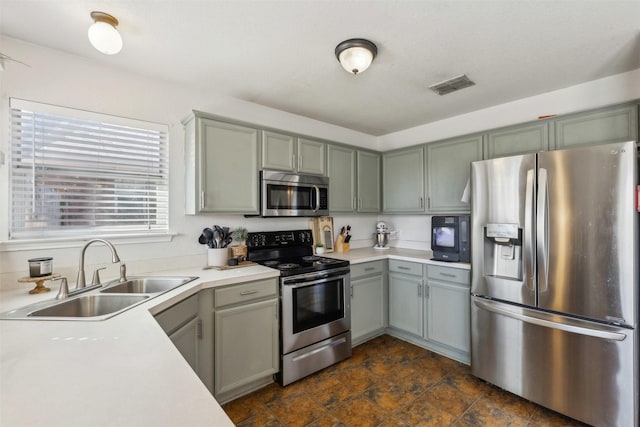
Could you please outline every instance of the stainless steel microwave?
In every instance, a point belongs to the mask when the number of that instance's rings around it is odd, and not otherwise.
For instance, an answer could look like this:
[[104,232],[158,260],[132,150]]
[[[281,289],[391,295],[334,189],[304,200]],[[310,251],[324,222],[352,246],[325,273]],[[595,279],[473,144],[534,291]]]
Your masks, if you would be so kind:
[[297,174],[279,171],[263,170],[261,174],[261,217],[274,217],[291,216],[296,217],[325,216],[329,214],[328,204],[329,192],[329,178],[320,176]]

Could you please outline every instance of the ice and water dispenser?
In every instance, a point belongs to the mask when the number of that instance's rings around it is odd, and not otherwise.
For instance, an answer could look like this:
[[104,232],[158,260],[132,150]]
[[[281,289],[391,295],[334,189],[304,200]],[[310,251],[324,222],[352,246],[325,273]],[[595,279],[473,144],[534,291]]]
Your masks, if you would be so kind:
[[487,224],[484,230],[484,269],[485,275],[492,276],[521,281],[523,269],[522,266],[522,228],[518,228],[518,224],[504,223],[497,224]]

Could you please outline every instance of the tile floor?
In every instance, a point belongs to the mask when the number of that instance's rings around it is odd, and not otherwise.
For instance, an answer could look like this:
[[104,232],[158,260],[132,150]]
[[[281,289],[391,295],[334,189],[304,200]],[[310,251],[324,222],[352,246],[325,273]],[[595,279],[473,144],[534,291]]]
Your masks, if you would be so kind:
[[583,426],[583,424],[562,416],[477,379],[470,374],[469,367],[429,351],[384,334],[353,349],[353,357],[283,388],[276,383],[226,404],[222,407],[237,426],[318,426],[488,426]]

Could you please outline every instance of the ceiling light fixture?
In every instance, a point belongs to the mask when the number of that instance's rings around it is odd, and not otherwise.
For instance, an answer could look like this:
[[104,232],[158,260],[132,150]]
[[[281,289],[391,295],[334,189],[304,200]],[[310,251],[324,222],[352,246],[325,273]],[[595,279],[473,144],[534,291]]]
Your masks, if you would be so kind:
[[88,33],[88,37],[91,43],[96,49],[104,54],[110,55],[117,54],[122,48],[123,43],[122,38],[116,28],[119,22],[115,17],[103,12],[94,11],[90,14],[94,22],[89,28]]
[[356,75],[366,70],[370,65],[377,54],[377,48],[375,44],[369,40],[356,38],[343,41],[336,46],[335,51],[335,55],[345,70]]

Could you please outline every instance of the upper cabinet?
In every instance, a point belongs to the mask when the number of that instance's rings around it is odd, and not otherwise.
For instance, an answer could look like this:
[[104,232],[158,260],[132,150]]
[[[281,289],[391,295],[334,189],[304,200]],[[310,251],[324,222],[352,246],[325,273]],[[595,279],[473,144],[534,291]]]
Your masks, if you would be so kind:
[[565,116],[555,119],[555,149],[562,149],[571,147],[637,140],[638,136],[638,105],[628,105],[602,109]]
[[259,131],[255,128],[228,123],[209,118],[199,112],[184,122],[185,130],[185,168],[186,178],[185,213],[190,214],[210,212],[216,213],[259,214],[258,143]]
[[474,135],[430,144],[426,144],[427,156],[427,211],[437,213],[455,213],[460,212],[464,213],[470,211],[470,205],[461,201],[463,193],[469,179],[471,162],[482,159],[482,135]]
[[270,131],[262,130],[262,146],[261,167],[264,169],[271,169],[320,175],[326,175],[326,144],[321,142]]
[[380,179],[381,175],[380,154],[362,151],[357,151],[357,208],[358,212],[363,212],[376,213],[380,211]]
[[423,147],[413,148],[384,153],[382,156],[383,168],[383,211],[387,213],[417,213],[425,211],[424,191],[425,163]]
[[530,153],[549,150],[550,146],[549,141],[549,122],[546,121],[537,123],[530,123],[492,131],[487,134],[487,141],[485,149],[485,158],[490,159],[500,157]]
[[330,212],[356,212],[356,150],[347,147],[335,145],[329,145],[327,148],[327,156],[329,183],[331,190],[329,193],[329,206]]
[[328,173],[331,188],[329,208],[332,213],[363,212],[376,213],[380,211],[380,181],[381,177],[380,154],[356,150],[351,148],[337,145],[328,145],[327,152]]

